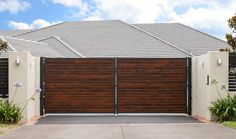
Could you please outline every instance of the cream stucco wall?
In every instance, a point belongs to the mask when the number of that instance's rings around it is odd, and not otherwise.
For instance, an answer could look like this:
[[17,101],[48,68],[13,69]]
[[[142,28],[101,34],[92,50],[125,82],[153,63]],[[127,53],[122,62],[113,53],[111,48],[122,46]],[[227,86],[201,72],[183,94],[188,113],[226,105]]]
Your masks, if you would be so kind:
[[[29,105],[26,105],[27,101],[35,94],[37,88],[39,88],[39,76],[40,78],[39,71],[39,58],[35,57],[34,57],[28,52],[10,52],[9,55],[9,100],[20,106],[22,109],[25,105],[26,106],[22,114],[23,117],[22,122],[26,122],[28,121],[35,116],[39,116],[39,94],[35,95],[35,100],[30,100],[28,104]],[[13,84],[18,83],[22,84],[22,87],[18,87],[16,92],[16,88]],[[20,63],[18,66],[16,63],[16,59],[20,59]]]
[[[207,52],[209,53],[199,56],[193,57],[192,60],[192,115],[195,116],[199,116],[204,118],[208,120],[211,120],[211,115],[209,110],[208,109],[210,105],[211,107],[211,102],[219,98],[216,87],[210,84],[212,79],[216,79],[219,83],[220,84],[226,84],[227,87],[228,79],[228,52]],[[207,84],[207,76],[209,76],[209,84]],[[219,58],[221,60],[221,64],[217,63]],[[222,95],[226,95],[226,93],[221,93]]]

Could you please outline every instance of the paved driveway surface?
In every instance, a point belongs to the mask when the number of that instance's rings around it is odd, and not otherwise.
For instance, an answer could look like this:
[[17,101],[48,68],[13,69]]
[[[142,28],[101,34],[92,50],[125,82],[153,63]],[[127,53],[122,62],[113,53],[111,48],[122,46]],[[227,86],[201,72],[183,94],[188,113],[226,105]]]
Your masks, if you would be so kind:
[[112,116],[48,116],[41,119],[40,120],[37,124],[135,124],[146,123],[144,124],[151,123],[199,123],[199,121],[194,118],[193,118],[190,116],[183,116],[181,115],[177,116],[173,116],[169,115],[171,116],[116,116],[118,117]]
[[236,139],[236,130],[228,128],[218,124],[208,123],[200,123],[194,122],[190,123],[190,122],[186,123],[182,122],[176,123],[173,122],[169,123],[160,123],[155,123],[125,123],[121,124],[117,123],[113,124],[78,124],[46,124],[26,125],[21,127],[2,137],[4,139]]

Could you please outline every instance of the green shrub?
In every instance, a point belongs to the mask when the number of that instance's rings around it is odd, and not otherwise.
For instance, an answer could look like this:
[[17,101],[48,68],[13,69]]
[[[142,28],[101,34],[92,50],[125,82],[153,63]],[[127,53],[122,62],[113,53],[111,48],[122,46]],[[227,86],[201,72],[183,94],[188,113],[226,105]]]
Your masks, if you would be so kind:
[[20,121],[22,117],[21,114],[21,108],[12,103],[7,102],[9,101],[0,100],[0,123],[7,124],[14,124]]
[[236,120],[236,97],[235,95],[233,96],[228,95],[226,98],[222,98],[218,99],[215,101],[211,102],[212,106],[210,107],[209,108],[210,112],[218,118],[217,120],[220,122],[227,121],[232,121]]

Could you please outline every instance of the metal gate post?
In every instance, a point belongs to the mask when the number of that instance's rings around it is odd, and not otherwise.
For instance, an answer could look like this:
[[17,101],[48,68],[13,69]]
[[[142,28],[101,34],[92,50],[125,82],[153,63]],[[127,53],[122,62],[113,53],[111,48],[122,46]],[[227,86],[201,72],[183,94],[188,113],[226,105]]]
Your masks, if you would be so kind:
[[187,105],[188,103],[187,109],[188,107],[187,111],[188,115],[191,115],[192,107],[192,77],[191,79],[192,75],[192,65],[191,58],[187,58],[187,94],[188,100]]
[[9,81],[8,77],[9,79],[8,72],[8,58],[0,58],[0,99],[1,97],[4,98],[8,98],[9,94],[8,96],[9,86],[8,88],[9,84],[8,86],[9,82]]
[[45,94],[44,96],[45,91],[45,87],[44,89],[45,83],[45,61],[46,59],[42,57],[40,59],[40,86],[41,90],[40,95],[40,115],[44,115],[45,114],[44,105],[45,107],[44,103],[45,101],[44,102]]
[[115,60],[114,67],[114,74],[115,78],[114,85],[115,86],[114,90],[115,88],[114,92],[115,94],[113,95],[115,96],[114,100],[115,98],[114,103],[115,101],[114,108],[114,113],[116,117],[118,114],[118,65],[117,58],[113,59]]

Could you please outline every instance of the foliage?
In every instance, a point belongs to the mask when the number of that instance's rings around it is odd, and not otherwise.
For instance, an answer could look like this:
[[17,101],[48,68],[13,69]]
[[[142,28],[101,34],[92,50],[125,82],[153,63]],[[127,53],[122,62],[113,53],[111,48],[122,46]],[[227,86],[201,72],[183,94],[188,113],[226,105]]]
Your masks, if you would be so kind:
[[228,25],[232,30],[233,28],[233,32],[236,32],[236,14],[228,20]]
[[220,48],[219,51],[224,52],[231,52],[230,48]]
[[227,90],[226,85],[221,85],[220,87],[225,93],[226,91],[227,97],[222,97],[222,95],[219,89],[218,85],[218,81],[215,79],[214,78],[211,82],[211,84],[215,86],[218,94],[220,98],[215,101],[211,102],[212,105],[209,108],[210,111],[212,115],[216,116],[219,119],[216,119],[220,122],[232,120],[236,120],[236,96],[230,96],[229,92]]
[[9,44],[8,46],[8,42],[2,39],[0,39],[0,52],[5,51],[7,51]]
[[34,96],[39,92],[40,92],[40,90],[35,92],[26,102],[22,108],[13,103],[14,101],[15,95],[16,97],[17,89],[20,87],[22,87],[22,84],[17,82],[17,83],[14,84],[15,88],[16,86],[15,91],[13,97],[11,101],[1,100],[0,101],[0,124],[14,124],[18,123],[21,119],[22,118],[22,114],[23,110],[27,107],[28,103],[32,100],[34,100]]
[[222,125],[228,126],[228,127],[236,129],[236,121],[227,121],[222,123],[224,124]]
[[20,121],[22,117],[21,116],[21,108],[12,103],[8,103],[10,102],[4,100],[0,100],[0,123],[7,124],[14,124]]
[[236,37],[232,37],[234,36],[231,34],[226,34],[227,43],[230,45],[234,53],[235,51],[236,53]]
[[[231,17],[228,21],[228,25],[231,30],[232,28],[232,33],[229,33],[225,35],[226,38],[228,43],[231,47],[234,53],[235,51],[236,53],[236,35],[235,37],[236,29],[236,13],[235,15]],[[234,34],[235,35],[232,34],[233,32]]]
[[210,112],[214,115],[217,116],[218,120],[218,121],[223,122],[223,121],[236,120],[236,96],[228,96],[225,98],[221,98],[216,100],[211,103],[212,105],[213,106],[209,107]]

